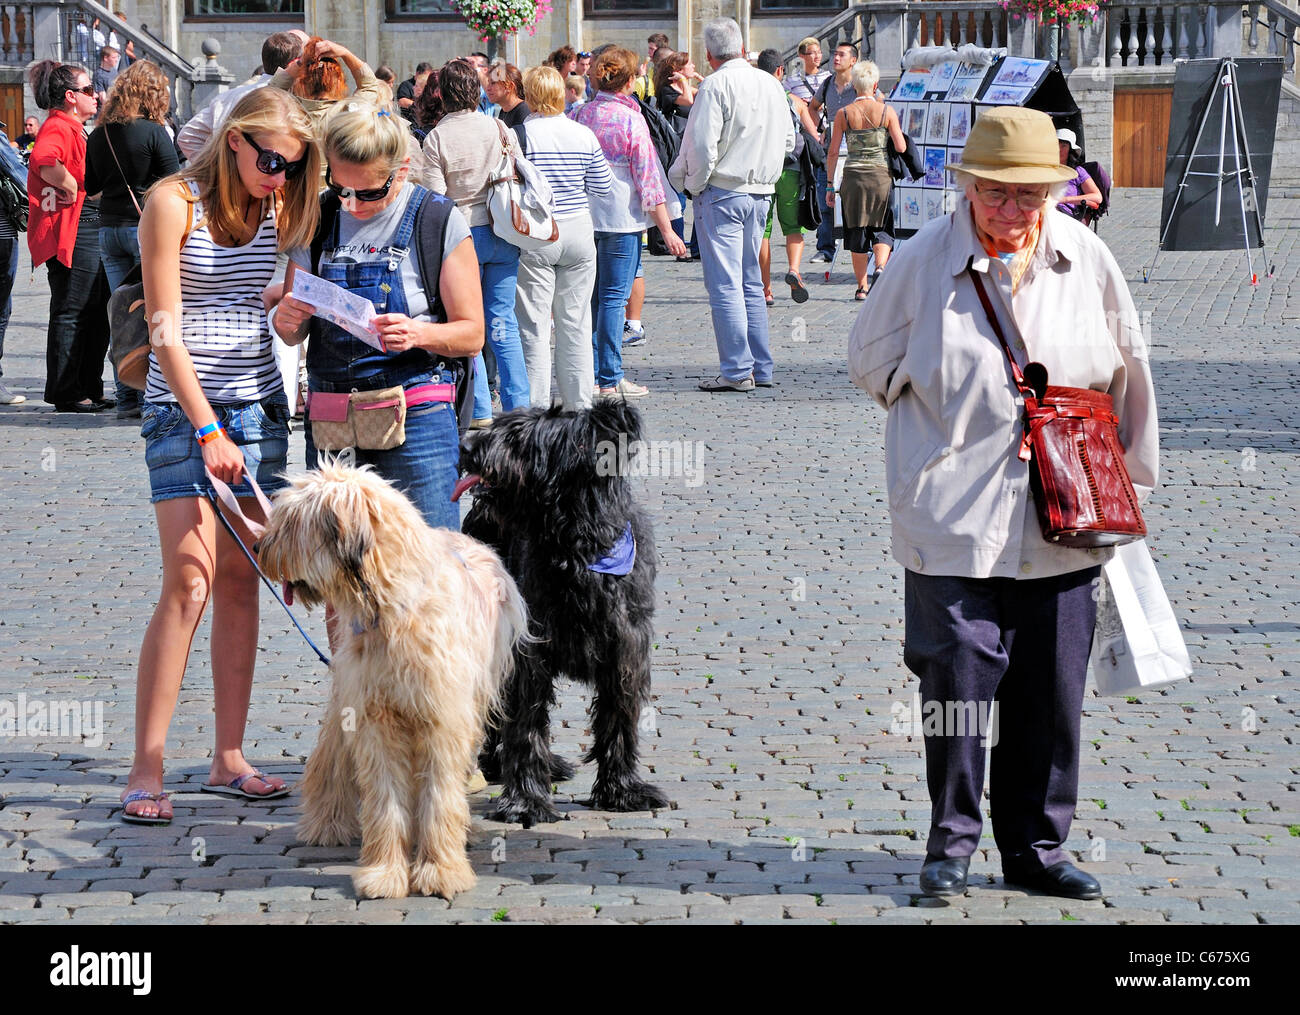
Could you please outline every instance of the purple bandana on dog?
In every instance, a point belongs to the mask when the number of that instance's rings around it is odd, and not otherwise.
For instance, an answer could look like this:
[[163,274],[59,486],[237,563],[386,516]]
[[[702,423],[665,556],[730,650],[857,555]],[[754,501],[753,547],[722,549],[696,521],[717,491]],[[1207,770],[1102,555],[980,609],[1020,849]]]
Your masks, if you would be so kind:
[[590,571],[621,576],[629,574],[634,565],[636,557],[636,546],[630,521],[623,533],[616,542],[610,552],[587,566]]

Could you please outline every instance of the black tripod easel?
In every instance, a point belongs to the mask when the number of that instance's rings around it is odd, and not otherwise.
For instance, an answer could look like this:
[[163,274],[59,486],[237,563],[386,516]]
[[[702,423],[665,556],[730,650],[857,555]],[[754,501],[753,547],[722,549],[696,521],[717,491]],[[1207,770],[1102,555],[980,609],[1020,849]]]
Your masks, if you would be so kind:
[[[1236,62],[1231,58],[1223,58],[1216,72],[1216,80],[1222,94],[1217,172],[1198,172],[1191,169],[1215,104],[1213,96],[1207,102],[1175,196],[1151,267],[1143,270],[1143,282],[1149,281],[1164,245],[1191,176],[1204,176],[1216,178],[1218,182],[1215,197],[1215,226],[1221,222],[1223,182],[1234,178],[1238,190],[1244,242],[1251,284],[1258,285],[1258,279],[1253,264],[1247,213],[1253,213],[1258,237],[1263,251],[1263,226],[1256,189],[1257,181],[1252,165],[1238,83]],[[1227,153],[1227,129],[1232,122],[1231,152],[1233,168],[1224,170]],[[1273,277],[1273,268],[1264,252],[1267,277]]]

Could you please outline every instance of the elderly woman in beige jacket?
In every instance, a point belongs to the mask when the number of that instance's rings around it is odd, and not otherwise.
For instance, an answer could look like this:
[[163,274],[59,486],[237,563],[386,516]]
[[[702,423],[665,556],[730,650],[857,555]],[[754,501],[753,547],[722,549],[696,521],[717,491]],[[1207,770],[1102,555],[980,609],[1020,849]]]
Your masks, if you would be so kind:
[[[921,678],[927,769],[933,817],[920,882],[926,895],[963,894],[970,856],[979,847],[985,750],[992,748],[989,802],[1005,882],[1069,898],[1100,898],[1098,881],[1070,863],[1064,850],[1077,799],[1082,695],[1095,619],[1094,584],[1110,551],[1066,548],[1044,541],[1030,496],[1028,465],[1018,457],[1024,406],[1002,349],[979,300],[972,276],[980,277],[1019,363],[1038,361],[1048,368],[1051,383],[1108,392],[1113,399],[1127,466],[1140,499],[1149,494],[1157,480],[1158,437],[1155,398],[1142,330],[1122,273],[1105,244],[1070,217],[1052,213],[1053,189],[1071,172],[1059,165],[1055,132],[1048,115],[1004,106],[984,112],[973,129],[957,170],[966,194],[953,214],[931,222],[902,247],[871,293],[850,335],[849,376],[887,410],[886,464],[894,556],[905,569],[905,664]],[[998,701],[996,726],[988,728],[989,705]]]

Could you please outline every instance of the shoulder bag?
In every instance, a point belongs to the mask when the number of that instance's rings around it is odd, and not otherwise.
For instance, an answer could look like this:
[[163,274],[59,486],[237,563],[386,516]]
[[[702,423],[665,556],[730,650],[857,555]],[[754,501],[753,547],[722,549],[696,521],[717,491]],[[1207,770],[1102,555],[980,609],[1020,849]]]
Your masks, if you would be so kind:
[[[146,387],[150,346],[150,331],[146,317],[146,307],[141,265],[136,265],[113,292],[108,303],[110,334],[109,355],[119,380],[135,390],[144,391]],[[186,224],[179,249],[184,248],[193,227],[193,203],[187,200]]]
[[488,207],[489,218],[494,234],[522,250],[535,250],[559,239],[559,228],[554,216],[554,196],[547,181],[525,158],[511,153],[507,128],[497,119],[501,143],[500,161],[488,181],[489,196]]
[[1092,548],[1116,546],[1143,538],[1147,532],[1124,460],[1112,398],[1106,393],[1081,388],[1049,386],[1046,367],[1031,361],[1022,372],[1011,351],[977,271],[968,270],[985,313],[1009,361],[1014,380],[1025,401],[1024,434],[1019,451],[1020,459],[1029,463],[1030,485],[1043,536],[1049,542],[1071,547]]

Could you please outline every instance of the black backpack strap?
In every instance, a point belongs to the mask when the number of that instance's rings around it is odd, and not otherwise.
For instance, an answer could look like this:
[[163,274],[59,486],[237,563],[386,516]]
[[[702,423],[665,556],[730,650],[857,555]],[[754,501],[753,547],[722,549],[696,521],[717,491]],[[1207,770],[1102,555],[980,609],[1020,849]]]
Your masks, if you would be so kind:
[[310,250],[311,272],[318,275],[326,237],[329,237],[332,243],[336,243],[335,236],[341,204],[339,197],[332,191],[326,189],[320,197],[320,221],[312,241]]
[[[414,247],[420,277],[429,300],[430,312],[435,321],[442,322],[446,321],[446,311],[440,293],[440,275],[444,258],[447,229],[455,203],[443,196],[426,191],[416,217]],[[468,429],[473,414],[473,361],[468,358],[451,358],[440,359],[439,368],[446,370],[454,376],[456,386],[455,407],[459,432],[463,434]]]

